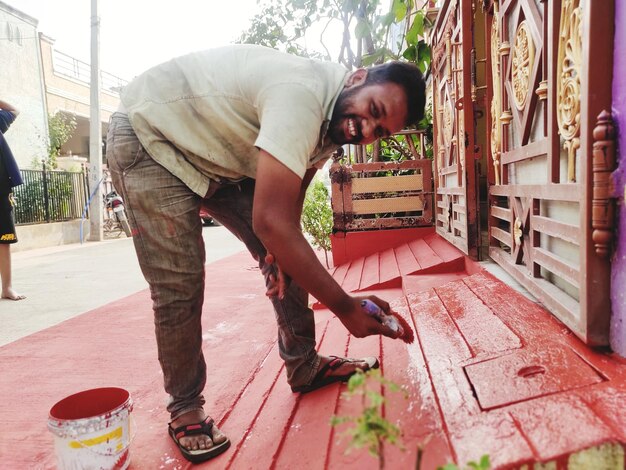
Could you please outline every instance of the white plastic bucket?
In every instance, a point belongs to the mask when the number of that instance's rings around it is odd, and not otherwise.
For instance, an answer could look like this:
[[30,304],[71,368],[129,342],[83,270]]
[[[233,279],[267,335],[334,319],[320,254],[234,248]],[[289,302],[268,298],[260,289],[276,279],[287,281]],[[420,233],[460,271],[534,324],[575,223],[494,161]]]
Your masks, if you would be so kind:
[[129,392],[121,388],[109,387],[83,391],[67,397],[57,403],[51,408],[48,421],[48,428],[54,434],[55,448],[59,470],[82,470],[127,469],[130,463],[129,449],[130,445],[130,414],[132,410],[132,402]]

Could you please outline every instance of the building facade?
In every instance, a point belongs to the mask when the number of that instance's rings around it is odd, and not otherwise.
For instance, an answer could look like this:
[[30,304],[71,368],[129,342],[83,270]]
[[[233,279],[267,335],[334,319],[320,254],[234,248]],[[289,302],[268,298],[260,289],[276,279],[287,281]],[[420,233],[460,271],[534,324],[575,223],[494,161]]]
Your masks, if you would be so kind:
[[28,168],[36,165],[46,154],[48,136],[46,103],[37,30],[38,20],[25,14],[5,3],[0,1],[0,58],[2,65],[0,72],[1,98],[20,110],[20,116],[11,127],[6,136],[18,163],[21,168]]
[[[0,59],[2,63],[2,98],[17,107],[22,112],[7,136],[21,168],[38,168],[42,159],[46,157],[48,145],[48,117],[60,112],[76,122],[76,128],[71,139],[62,146],[58,163],[61,168],[71,169],[89,160],[90,106],[90,64],[56,50],[53,39],[38,31],[38,20],[1,1],[0,2]],[[109,117],[119,105],[119,91],[126,81],[101,70],[100,112],[103,137],[107,135]]]
[[[47,108],[50,115],[61,113],[73,118],[76,123],[76,129],[72,137],[61,149],[61,155],[58,159],[60,164],[70,168],[73,163],[87,162],[89,156],[90,112],[90,82],[91,72],[89,64],[54,49],[54,40],[40,33],[40,45],[42,61],[42,66]],[[100,114],[101,118],[102,134],[105,138],[108,128],[108,123],[111,115],[117,108],[119,104],[119,91],[126,81],[101,70]]]

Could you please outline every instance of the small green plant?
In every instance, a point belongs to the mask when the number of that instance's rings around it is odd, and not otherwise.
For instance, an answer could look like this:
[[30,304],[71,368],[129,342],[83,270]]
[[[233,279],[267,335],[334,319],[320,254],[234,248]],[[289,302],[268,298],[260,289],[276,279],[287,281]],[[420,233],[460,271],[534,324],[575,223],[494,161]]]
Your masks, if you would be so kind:
[[[471,461],[467,463],[466,470],[490,470],[491,468],[490,459],[488,455],[483,455],[479,462]],[[438,468],[437,470],[461,470],[461,468],[455,464],[450,463]]]
[[379,369],[371,369],[366,372],[358,371],[348,381],[348,391],[343,393],[343,397],[348,400],[356,396],[361,398],[363,406],[363,412],[358,416],[349,416],[343,417],[335,416],[331,417],[331,425],[336,426],[346,423],[354,423],[353,427],[347,429],[344,434],[350,437],[351,441],[348,449],[366,447],[371,455],[379,459],[379,468],[383,469],[385,464],[381,446],[386,442],[402,448],[400,440],[401,432],[398,427],[383,417],[383,406],[386,400],[379,391],[368,386],[371,382],[383,385],[387,391],[397,392],[401,390],[398,385],[384,378]]
[[331,249],[331,243],[330,239],[333,223],[333,217],[329,194],[327,188],[321,180],[316,180],[308,189],[304,202],[301,219],[302,228],[310,236],[313,246],[324,250],[326,266],[329,267],[328,253]]
[[58,112],[53,115],[48,116],[49,137],[48,152],[48,158],[46,163],[53,168],[56,168],[56,160],[60,153],[62,147],[72,136],[77,126],[77,123],[74,116]]
[[[356,396],[362,398],[363,412],[357,416],[332,416],[330,425],[337,426],[351,422],[353,426],[345,430],[342,434],[351,438],[348,449],[348,453],[351,449],[367,447],[369,453],[379,461],[379,469],[384,469],[385,463],[382,447],[384,442],[403,448],[401,441],[401,431],[399,427],[390,422],[383,416],[384,396],[380,393],[378,384],[383,385],[387,391],[394,392],[403,391],[398,385],[384,378],[379,369],[372,369],[365,372],[359,370],[350,378],[347,384],[348,390],[341,395],[344,399],[349,400]],[[483,455],[479,462],[471,461],[464,467],[460,467],[453,463],[438,467],[437,470],[491,470],[490,459],[488,455]],[[417,459],[415,469],[420,470],[423,448],[421,444],[418,448]],[[377,385],[371,388],[372,383]]]

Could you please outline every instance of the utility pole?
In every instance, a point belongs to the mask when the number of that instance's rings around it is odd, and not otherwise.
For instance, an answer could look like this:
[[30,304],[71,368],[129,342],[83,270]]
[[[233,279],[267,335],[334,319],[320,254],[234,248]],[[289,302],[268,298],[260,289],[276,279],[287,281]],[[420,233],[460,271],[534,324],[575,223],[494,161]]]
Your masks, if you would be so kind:
[[103,241],[103,196],[101,187],[102,169],[102,136],[100,112],[100,74],[99,51],[99,39],[100,19],[98,13],[98,0],[91,0],[91,69],[90,92],[90,150],[89,154],[90,166],[89,178],[91,199],[89,211],[90,217],[90,228],[89,241]]

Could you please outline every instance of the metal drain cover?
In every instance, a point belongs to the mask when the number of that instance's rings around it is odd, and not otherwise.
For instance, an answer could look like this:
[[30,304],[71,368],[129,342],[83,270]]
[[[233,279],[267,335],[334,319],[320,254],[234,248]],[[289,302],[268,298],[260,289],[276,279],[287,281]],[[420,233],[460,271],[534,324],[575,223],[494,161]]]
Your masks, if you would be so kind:
[[510,354],[467,366],[464,368],[468,378],[475,391],[481,410],[487,410],[523,401],[596,383],[602,382],[603,378],[590,366],[569,348],[564,346],[558,347],[549,344],[548,349],[541,351],[518,350]]

